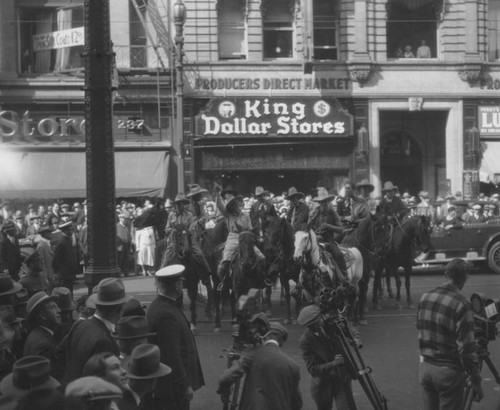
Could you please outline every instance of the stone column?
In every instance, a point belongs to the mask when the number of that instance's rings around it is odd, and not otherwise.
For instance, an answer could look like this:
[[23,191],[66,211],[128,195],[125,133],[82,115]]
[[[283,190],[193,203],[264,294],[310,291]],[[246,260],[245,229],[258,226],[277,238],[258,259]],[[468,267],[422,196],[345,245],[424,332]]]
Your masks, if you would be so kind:
[[85,105],[86,163],[87,167],[88,237],[89,265],[84,278],[89,290],[105,277],[120,276],[120,271],[117,265],[116,242],[115,183],[114,148],[112,126],[113,115],[112,108],[112,56],[110,30],[110,13],[109,0],[85,0]]
[[367,19],[366,0],[355,0],[354,4],[355,44],[355,48],[353,56],[351,60],[347,62],[347,66],[351,80],[358,83],[361,88],[369,80],[372,69],[371,59],[368,53],[367,38]]

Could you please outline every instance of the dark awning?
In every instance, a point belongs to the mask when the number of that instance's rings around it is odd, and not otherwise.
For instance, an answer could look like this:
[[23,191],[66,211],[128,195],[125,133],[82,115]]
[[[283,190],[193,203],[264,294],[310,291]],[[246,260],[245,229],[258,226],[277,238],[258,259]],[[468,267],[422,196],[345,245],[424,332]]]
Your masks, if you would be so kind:
[[390,0],[390,3],[398,4],[403,6],[409,10],[414,11],[420,9],[420,8],[432,3],[437,4],[437,5],[441,4],[443,0]]
[[[0,155],[0,199],[44,199],[67,198],[86,198],[86,171],[85,152],[8,152],[2,151]],[[116,197],[165,196],[168,179],[169,153],[164,151],[128,151],[115,153],[116,189]]]

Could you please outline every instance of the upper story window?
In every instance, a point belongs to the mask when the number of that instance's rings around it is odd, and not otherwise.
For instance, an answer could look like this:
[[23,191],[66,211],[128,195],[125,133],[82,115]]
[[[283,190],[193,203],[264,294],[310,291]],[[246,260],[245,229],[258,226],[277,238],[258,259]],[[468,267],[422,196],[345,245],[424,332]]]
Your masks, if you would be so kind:
[[75,7],[50,7],[40,8],[27,7],[19,9],[20,23],[20,61],[21,73],[30,74],[42,74],[47,73],[79,71],[83,69],[84,63],[82,56],[84,42],[83,6]]
[[437,8],[438,2],[415,2],[408,0],[390,0],[388,4],[387,37],[387,58],[437,58],[437,33],[438,25]]
[[294,42],[294,16],[293,11],[295,2],[287,0],[263,0],[262,11],[263,39],[263,59],[293,58]]
[[246,1],[238,0],[219,0],[218,13],[218,23],[219,59],[246,59],[246,30],[245,13]]
[[148,66],[147,63],[148,52],[146,28],[143,26],[146,21],[147,0],[137,0],[137,9],[131,0],[129,3],[129,12],[130,28],[129,32],[130,50],[130,68],[143,68]]
[[494,61],[500,59],[500,0],[488,0],[488,57],[489,61]]
[[338,42],[338,23],[336,7],[337,2],[332,0],[313,0],[313,60],[334,60],[338,59],[338,50],[337,46]]

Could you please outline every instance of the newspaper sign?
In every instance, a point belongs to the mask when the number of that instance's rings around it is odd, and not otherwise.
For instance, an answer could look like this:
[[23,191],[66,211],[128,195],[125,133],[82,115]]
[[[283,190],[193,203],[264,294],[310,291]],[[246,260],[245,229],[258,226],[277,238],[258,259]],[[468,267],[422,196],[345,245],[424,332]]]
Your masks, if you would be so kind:
[[33,38],[33,50],[36,52],[40,51],[64,48],[78,46],[83,46],[85,38],[84,33],[84,27],[75,28],[34,35]]

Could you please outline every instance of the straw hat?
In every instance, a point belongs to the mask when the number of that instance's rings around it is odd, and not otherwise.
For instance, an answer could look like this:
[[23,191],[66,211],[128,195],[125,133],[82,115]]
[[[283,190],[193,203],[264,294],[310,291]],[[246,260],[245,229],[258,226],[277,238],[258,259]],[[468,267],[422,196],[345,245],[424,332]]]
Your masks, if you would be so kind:
[[65,392],[65,397],[68,399],[79,399],[85,402],[93,402],[101,400],[110,400],[122,398],[123,394],[121,389],[115,385],[95,376],[89,376],[77,379],[67,385]]
[[58,300],[58,296],[53,296],[55,295],[50,296],[43,291],[41,291],[36,293],[28,299],[26,307],[27,317],[28,320],[33,320],[36,315],[40,309],[44,304],[49,302]]

